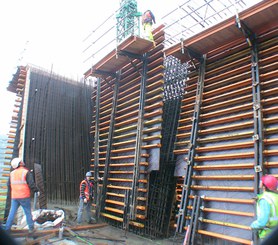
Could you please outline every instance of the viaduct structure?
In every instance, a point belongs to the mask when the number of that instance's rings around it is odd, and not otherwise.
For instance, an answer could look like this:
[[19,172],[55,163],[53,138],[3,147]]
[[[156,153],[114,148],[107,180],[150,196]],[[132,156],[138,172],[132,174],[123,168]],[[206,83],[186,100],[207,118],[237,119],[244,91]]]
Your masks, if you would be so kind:
[[[33,75],[29,84],[20,82],[26,71],[26,67],[20,67],[8,90],[15,92],[21,88],[26,100],[30,121],[20,121],[14,131],[16,146],[11,154],[16,156],[22,147],[27,162],[41,161],[43,170],[50,168],[54,178],[52,183],[44,176],[47,198],[70,202],[75,200],[74,185],[78,185],[81,178],[79,174],[73,175],[74,171],[91,170],[95,178],[103,177],[103,181],[95,185],[95,205],[97,217],[103,219],[110,224],[151,238],[166,237],[175,234],[177,239],[187,234],[189,244],[259,244],[249,226],[256,216],[254,199],[259,192],[259,180],[262,175],[268,173],[278,177],[278,55],[278,37],[277,0],[261,1],[261,2],[199,33],[169,45],[166,25],[160,25],[153,31],[155,43],[134,35],[127,36],[116,45],[114,49],[95,62],[84,74],[85,79],[92,77],[97,79],[95,87],[63,80],[50,84],[53,78],[51,73],[44,78]],[[50,108],[48,113],[44,113],[34,100],[37,86],[45,86],[49,82],[40,102]],[[41,134],[41,140],[36,149],[32,146],[33,131]],[[54,191],[55,179],[59,177],[63,180],[60,190]],[[136,18],[138,14],[134,1],[130,1]],[[68,105],[66,114],[60,114],[65,109],[59,107]],[[34,158],[38,150],[41,154],[38,160]],[[69,155],[74,158],[74,162],[67,162]],[[19,136],[25,126],[26,134]],[[52,126],[45,136],[45,128]],[[19,111],[24,119],[24,110]],[[69,141],[75,142],[69,147]]]

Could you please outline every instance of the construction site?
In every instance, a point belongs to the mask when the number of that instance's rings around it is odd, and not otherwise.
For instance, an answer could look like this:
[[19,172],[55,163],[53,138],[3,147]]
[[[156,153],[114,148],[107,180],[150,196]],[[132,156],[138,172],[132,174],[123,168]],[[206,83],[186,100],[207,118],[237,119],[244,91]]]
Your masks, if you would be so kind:
[[[238,244],[259,245],[261,241],[249,225],[256,219],[256,197],[261,191],[259,184],[261,176],[268,173],[278,178],[278,0],[264,0],[248,5],[245,0],[232,1],[228,0],[185,0],[163,17],[163,22],[156,25],[152,32],[154,41],[142,37],[141,15],[136,0],[121,0],[117,12],[106,19],[86,37],[85,61],[88,65],[81,82],[33,65],[19,66],[6,90],[16,94],[13,114],[7,138],[2,140],[0,150],[1,185],[0,198],[0,222],[4,225],[9,213],[10,201],[10,191],[7,185],[11,168],[11,160],[16,157],[23,158],[27,168],[33,170],[35,181],[40,191],[40,196],[35,204],[37,209],[63,210],[66,219],[50,228],[38,230],[32,237],[22,227],[11,231],[11,238],[21,239],[19,244],[66,244],[65,240],[80,244],[143,244],[234,245]],[[92,210],[96,223],[91,225],[75,225],[75,219],[78,205],[79,185],[87,171],[91,171],[94,180],[102,179],[95,183]]]

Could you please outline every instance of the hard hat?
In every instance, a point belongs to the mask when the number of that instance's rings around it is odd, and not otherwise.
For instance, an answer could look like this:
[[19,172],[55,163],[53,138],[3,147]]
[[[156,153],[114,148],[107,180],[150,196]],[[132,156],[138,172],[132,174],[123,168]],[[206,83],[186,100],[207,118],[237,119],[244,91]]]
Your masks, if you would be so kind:
[[92,177],[92,173],[90,171],[86,173],[86,177]]
[[262,180],[263,185],[267,187],[270,190],[275,190],[277,189],[278,181],[274,176],[270,175],[264,175],[266,176],[262,176],[261,180]]
[[15,158],[11,161],[11,165],[15,170],[17,168],[22,161],[21,158]]

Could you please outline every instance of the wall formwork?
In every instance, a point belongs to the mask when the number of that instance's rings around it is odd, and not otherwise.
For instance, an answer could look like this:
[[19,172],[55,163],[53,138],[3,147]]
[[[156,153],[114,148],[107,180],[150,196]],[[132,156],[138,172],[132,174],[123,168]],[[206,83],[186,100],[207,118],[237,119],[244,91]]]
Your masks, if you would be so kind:
[[[76,85],[35,69],[27,76],[26,67],[20,67],[9,89],[18,93],[17,115],[13,118],[17,131],[10,136],[15,146],[13,157],[19,154],[22,146],[27,165],[36,162],[41,162],[49,200],[73,201],[79,191],[74,189],[90,166],[95,178],[103,177],[103,181],[96,183],[94,189],[96,214],[111,224],[152,238],[166,237],[174,233],[182,235],[175,237],[183,239],[185,233],[189,234],[191,244],[251,244],[254,239],[250,226],[255,217],[255,196],[259,192],[258,183],[262,173],[271,173],[277,177],[278,155],[277,64],[278,60],[277,19],[248,33],[244,29],[238,30],[240,37],[235,39],[229,38],[230,33],[226,31],[222,39],[218,37],[208,38],[215,28],[185,42],[184,47],[178,45],[165,51],[163,25],[154,30],[155,45],[139,46],[144,42],[139,38],[113,53],[111,57],[98,63],[97,69],[91,68],[84,77],[97,76],[97,86],[93,89]],[[21,109],[23,104],[26,77],[31,81],[28,86],[27,117]],[[261,9],[271,8],[271,15],[278,9],[273,1],[264,1]],[[260,18],[259,5],[245,15]],[[199,50],[192,48],[195,41],[200,43]],[[220,24],[224,30],[232,20]],[[110,65],[113,72],[102,71],[101,67],[109,70]],[[88,148],[92,137],[91,153]],[[22,118],[30,118],[25,123]]]
[[[151,237],[159,237],[168,236],[173,231],[179,234],[189,233],[190,244],[209,244],[217,241],[221,244],[251,244],[255,237],[250,228],[250,224],[255,218],[255,197],[259,190],[259,179],[262,174],[270,173],[277,177],[277,95],[277,21],[274,17],[277,6],[272,2],[264,2],[243,13],[241,26],[232,18],[168,50],[158,49],[162,44],[156,36],[163,36],[163,28],[154,29],[156,47],[146,52],[148,56],[146,78],[148,91],[144,89],[143,65],[134,59],[115,71],[115,78],[109,78],[108,74],[101,73],[102,68],[109,69],[110,61],[104,58],[85,75],[99,77],[99,93],[95,92],[93,99],[99,98],[99,107],[92,112],[97,118],[92,121],[92,132],[95,137],[92,162],[92,170],[96,176],[104,177],[104,182],[96,186],[96,205],[100,207],[100,215],[112,224]],[[183,75],[175,72],[183,63],[186,71]],[[259,19],[264,13],[268,13],[269,24]],[[200,46],[199,50],[194,48],[194,41]],[[154,136],[160,140],[153,145]],[[253,27],[251,31],[245,23]],[[217,28],[221,31],[218,37]],[[211,33],[217,33],[211,38]],[[171,93],[175,95],[169,99]],[[141,97],[144,90],[145,95]]]

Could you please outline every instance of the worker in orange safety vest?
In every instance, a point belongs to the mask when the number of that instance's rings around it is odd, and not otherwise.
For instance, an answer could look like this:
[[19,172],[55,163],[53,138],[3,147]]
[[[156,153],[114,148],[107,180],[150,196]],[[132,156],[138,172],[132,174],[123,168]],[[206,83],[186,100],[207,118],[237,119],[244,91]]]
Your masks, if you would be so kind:
[[32,175],[30,171],[26,168],[24,163],[21,158],[15,158],[11,161],[11,165],[13,169],[10,174],[10,179],[9,177],[8,185],[11,191],[11,206],[9,214],[6,223],[5,229],[9,232],[13,223],[14,218],[20,205],[23,209],[26,216],[26,219],[30,233],[34,231],[34,222],[32,218],[31,207],[31,190],[39,196],[39,191],[35,183]]
[[[93,191],[94,183],[91,179],[92,175],[91,171],[86,173],[86,178],[80,182],[80,187],[79,206],[77,216],[77,222],[79,225],[82,221],[83,210],[85,209],[86,211],[86,217],[88,224],[95,223],[95,221],[91,215],[91,209],[93,198]],[[99,180],[102,180],[102,178],[99,178]]]

